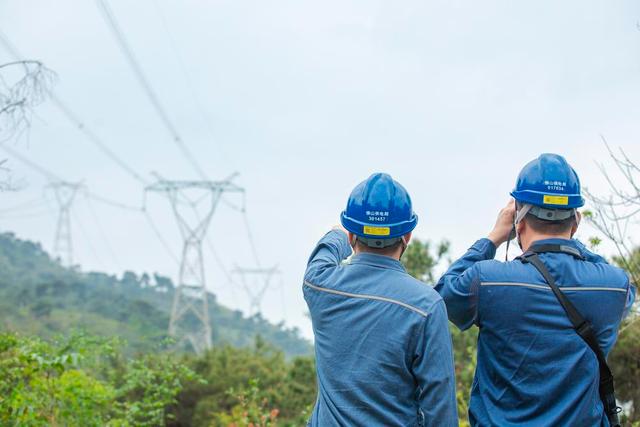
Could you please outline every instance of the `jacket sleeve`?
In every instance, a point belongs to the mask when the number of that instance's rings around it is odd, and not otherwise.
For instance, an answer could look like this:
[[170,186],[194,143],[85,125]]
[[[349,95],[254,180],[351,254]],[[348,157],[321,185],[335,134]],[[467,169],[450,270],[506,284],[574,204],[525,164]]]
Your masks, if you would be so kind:
[[318,284],[324,276],[328,274],[344,260],[350,256],[352,252],[351,246],[349,245],[347,236],[344,232],[337,230],[332,230],[323,237],[318,243],[311,254],[309,258],[305,275],[305,280],[311,281]]
[[488,239],[484,238],[477,241],[471,247],[461,258],[454,262],[440,279],[435,287],[445,301],[450,320],[463,331],[477,323],[477,309],[480,278],[478,262],[495,258],[496,246]]
[[603,257],[588,250],[586,246],[580,241],[576,239],[572,239],[581,253],[585,258],[586,261],[594,263],[603,263],[608,264],[608,261]]
[[415,356],[412,369],[418,386],[418,403],[423,419],[423,426],[458,426],[457,406],[453,357],[451,337],[449,331],[446,308],[443,301],[439,300],[425,319],[423,323],[423,332],[418,337]]
[[623,319],[627,317],[630,314],[631,310],[636,298],[637,289],[634,285],[630,283],[628,289],[627,294],[627,298],[624,311],[623,312]]

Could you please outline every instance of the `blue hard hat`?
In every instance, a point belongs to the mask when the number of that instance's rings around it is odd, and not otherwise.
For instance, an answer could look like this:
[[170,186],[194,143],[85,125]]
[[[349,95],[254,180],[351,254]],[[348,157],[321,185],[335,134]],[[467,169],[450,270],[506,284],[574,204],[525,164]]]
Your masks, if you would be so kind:
[[384,173],[375,173],[355,187],[349,197],[346,209],[341,213],[341,222],[344,228],[358,236],[370,239],[382,240],[400,237],[412,231],[417,226],[417,217],[413,211],[411,199],[406,189],[389,175]]
[[566,210],[578,208],[584,205],[584,200],[581,194],[580,180],[574,169],[569,165],[564,157],[556,154],[545,153],[528,163],[519,174],[514,190],[509,194],[518,202],[548,209],[562,209]]

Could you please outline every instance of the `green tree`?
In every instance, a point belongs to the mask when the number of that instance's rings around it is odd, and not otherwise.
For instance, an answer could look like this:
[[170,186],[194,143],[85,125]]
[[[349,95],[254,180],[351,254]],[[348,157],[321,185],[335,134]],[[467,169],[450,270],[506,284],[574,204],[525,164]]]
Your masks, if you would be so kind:
[[[454,353],[458,409],[461,426],[468,425],[467,415],[470,392],[476,365],[476,346],[478,330],[475,326],[470,331],[461,332],[450,322],[450,328]],[[449,253],[450,243],[446,241],[440,242],[436,247],[435,253],[432,253],[430,242],[413,239],[402,258],[403,265],[411,275],[430,284],[434,283],[434,269]]]
[[[247,420],[243,413],[259,414],[259,418],[266,415],[270,425],[287,426],[297,426],[305,424],[316,396],[316,382],[314,361],[311,357],[298,357],[287,361],[283,353],[261,339],[257,338],[252,348],[235,348],[228,346],[214,348],[200,357],[187,356],[188,364],[196,373],[206,380],[206,383],[189,383],[178,397],[178,402],[173,408],[176,420],[167,424],[173,426],[185,426],[208,427],[212,425],[242,425]],[[277,418],[269,418],[277,411]],[[256,418],[248,417],[255,423]]]
[[61,425],[78,426],[82,425],[93,426],[104,426],[109,418],[110,406],[116,391],[110,386],[93,377],[81,369],[81,364],[91,356],[84,345],[86,341],[75,338],[51,344],[36,338],[24,338],[14,334],[2,333],[0,337],[0,420],[2,425],[21,426],[49,426]]
[[[4,329],[49,338],[76,328],[81,328],[91,334],[122,337],[126,342],[125,352],[132,355],[138,352],[153,352],[156,344],[166,338],[173,296],[175,289],[170,279],[156,274],[149,286],[149,275],[126,272],[120,278],[99,272],[84,273],[74,270],[66,269],[48,255],[40,245],[18,239],[13,234],[0,234],[0,324]],[[209,294],[209,314],[213,324],[217,325],[212,334],[213,345],[251,346],[256,335],[260,335],[286,352],[287,356],[311,354],[311,345],[296,328],[287,328],[284,324],[276,325],[258,316],[248,319],[239,312],[225,307],[218,303],[213,295]]]
[[198,382],[198,378],[188,367],[169,354],[148,354],[139,358],[129,359],[123,356],[116,341],[98,339],[79,334],[73,334],[69,337],[48,341],[3,332],[0,336],[0,426],[107,426],[116,427],[165,425],[167,419],[172,417],[167,408],[174,403],[185,382]]
[[434,284],[434,269],[443,259],[449,253],[450,245],[448,241],[444,240],[437,244],[434,253],[432,253],[431,242],[427,240],[412,239],[401,259],[409,274],[418,279],[426,282],[430,284]]
[[[609,357],[609,363],[612,369],[615,380],[617,400],[630,404],[628,414],[622,415],[630,422],[640,422],[640,315],[638,311],[640,302],[636,301],[635,308],[623,322],[619,331],[618,340]],[[630,277],[640,277],[640,247],[635,247],[628,257],[614,256],[613,260],[616,264],[630,273]]]

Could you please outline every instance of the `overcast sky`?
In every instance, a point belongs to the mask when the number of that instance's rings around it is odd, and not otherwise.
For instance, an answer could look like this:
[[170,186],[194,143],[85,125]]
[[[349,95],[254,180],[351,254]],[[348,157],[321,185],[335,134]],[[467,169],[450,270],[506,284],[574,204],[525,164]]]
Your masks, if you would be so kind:
[[[278,265],[283,273],[281,285],[267,293],[262,307],[267,318],[300,327],[308,338],[312,333],[301,291],[301,280],[307,256],[318,238],[337,220],[351,189],[375,170],[389,172],[409,189],[421,221],[415,234],[422,239],[451,239],[454,257],[491,229],[497,211],[506,201],[520,167],[544,151],[564,154],[589,188],[605,193],[606,187],[594,162],[607,156],[599,134],[640,162],[640,1],[406,1],[352,0],[296,1],[109,0],[113,13],[174,125],[209,177],[217,180],[239,171],[237,183],[247,189],[247,212],[262,265]],[[153,170],[172,180],[199,178],[162,125],[94,2],[62,0],[0,0],[0,29],[25,57],[41,60],[59,76],[54,92],[119,156],[151,182]],[[83,270],[156,272],[176,278],[178,267],[158,241],[141,213],[123,211],[79,197],[73,208],[73,238],[76,259]],[[12,142],[12,147],[68,181],[83,181],[92,193],[140,207],[144,188],[108,158],[62,115],[50,101],[40,106],[28,139]],[[10,157],[13,174],[26,182],[22,191],[0,194],[0,205],[10,207],[46,195],[48,202],[35,203],[27,209],[0,213],[0,228],[52,247],[56,217],[52,194],[42,191],[48,180]],[[241,214],[222,204],[213,218],[209,235],[226,269],[254,265]],[[209,250],[205,249],[208,285],[224,304],[247,311],[247,297],[227,281]],[[158,195],[148,195],[148,210],[176,254],[182,243],[167,201]],[[0,47],[0,64],[13,58]],[[232,194],[227,200],[240,203]]]

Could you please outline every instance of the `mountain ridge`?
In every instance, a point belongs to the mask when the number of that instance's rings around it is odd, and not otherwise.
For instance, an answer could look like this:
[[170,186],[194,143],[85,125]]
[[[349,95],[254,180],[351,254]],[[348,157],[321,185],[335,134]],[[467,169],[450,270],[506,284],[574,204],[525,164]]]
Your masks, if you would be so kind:
[[[39,335],[47,337],[80,329],[94,335],[120,337],[126,339],[128,352],[145,352],[157,349],[158,343],[168,338],[167,329],[175,287],[171,279],[156,273],[139,275],[127,270],[119,277],[96,271],[84,272],[62,266],[47,253],[39,243],[20,239],[10,232],[0,233],[0,329]],[[252,346],[257,335],[283,351],[289,357],[312,354],[312,344],[303,338],[297,328],[286,328],[283,323],[273,324],[258,315],[246,319],[240,311],[228,308],[218,302],[214,293],[208,292],[209,313],[212,326],[212,341],[214,346],[228,344],[238,347]]]

